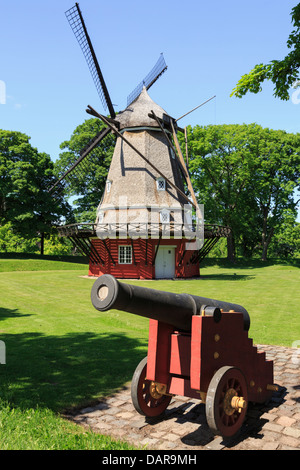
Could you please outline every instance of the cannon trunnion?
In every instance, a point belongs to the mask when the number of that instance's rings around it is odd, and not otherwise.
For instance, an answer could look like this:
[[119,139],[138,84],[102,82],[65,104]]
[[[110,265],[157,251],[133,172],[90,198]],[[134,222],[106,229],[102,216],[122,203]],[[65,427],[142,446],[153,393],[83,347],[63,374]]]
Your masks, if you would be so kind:
[[249,402],[263,403],[269,400],[276,387],[273,383],[273,362],[266,360],[264,352],[258,352],[248,334],[250,323],[248,312],[241,306],[234,304],[186,294],[176,294],[130,285],[117,281],[113,276],[103,275],[96,280],[92,288],[91,297],[94,307],[100,311],[106,311],[112,308],[129,312],[149,318],[149,330],[148,355],[138,365],[133,375],[131,386],[131,394],[134,407],[139,413],[148,417],[156,417],[162,414],[169,404],[173,395],[178,395],[201,399],[205,404],[207,423],[213,432],[229,439],[239,432],[245,418]]

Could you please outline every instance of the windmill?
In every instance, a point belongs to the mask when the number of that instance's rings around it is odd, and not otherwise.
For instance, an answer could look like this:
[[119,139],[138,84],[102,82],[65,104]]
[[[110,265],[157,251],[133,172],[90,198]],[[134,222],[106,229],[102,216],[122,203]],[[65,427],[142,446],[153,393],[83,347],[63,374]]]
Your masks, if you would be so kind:
[[[109,133],[113,133],[117,139],[103,195],[99,195],[99,205],[95,223],[65,225],[58,228],[60,236],[67,236],[81,252],[89,257],[89,274],[98,276],[107,272],[119,278],[159,278],[190,277],[199,275],[199,263],[221,236],[226,236],[226,229],[218,226],[203,226],[203,217],[191,183],[186,163],[180,148],[177,136],[178,131],[185,132],[178,125],[176,120],[150,98],[148,90],[166,70],[167,66],[162,53],[152,69],[127,98],[127,108],[116,114],[78,3],[65,13],[69,23],[81,48],[89,68],[104,109],[109,112],[109,117],[102,115],[89,105],[86,111],[91,115],[100,119],[106,126],[82,151],[77,161],[66,169],[50,190],[53,195],[62,189],[65,180],[82,165],[89,154]],[[192,209],[196,215],[197,224],[196,229],[191,215]],[[199,242],[202,236],[203,243]]]

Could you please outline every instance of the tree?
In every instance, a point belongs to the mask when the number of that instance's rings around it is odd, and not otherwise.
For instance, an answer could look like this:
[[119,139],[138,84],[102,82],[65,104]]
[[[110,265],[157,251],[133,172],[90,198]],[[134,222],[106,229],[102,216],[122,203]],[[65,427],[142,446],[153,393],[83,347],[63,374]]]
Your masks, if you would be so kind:
[[231,227],[231,234],[228,240],[228,258],[232,261],[235,257],[237,241],[242,241],[243,252],[251,254],[260,241],[262,259],[266,259],[269,245],[275,232],[282,222],[284,211],[288,208],[294,211],[297,203],[293,197],[293,192],[299,179],[300,169],[300,135],[288,134],[283,131],[274,131],[255,124],[249,125],[226,125],[188,128],[189,155],[191,176],[200,202],[204,204],[205,220],[210,223],[219,223]]
[[300,55],[300,4],[299,4],[293,8],[291,12],[292,21],[294,28],[287,41],[287,45],[290,51],[284,59],[280,60],[273,60],[268,64],[258,64],[247,74],[243,75],[232,92],[230,96],[235,96],[240,98],[248,92],[257,93],[262,90],[262,83],[266,80],[270,80],[274,85],[274,96],[284,100],[288,100],[289,96],[288,92],[290,88],[299,79]]
[[294,191],[299,183],[300,169],[300,135],[289,134],[284,131],[274,131],[264,128],[259,139],[258,149],[257,164],[255,171],[254,179],[252,180],[250,189],[257,202],[262,218],[262,238],[261,242],[262,248],[262,260],[267,260],[267,251],[273,236],[283,223],[286,210],[289,210],[294,213],[298,202],[294,200]]
[[[95,222],[96,214],[96,210],[101,199],[105,186],[108,171],[113,153],[115,141],[115,137],[110,133],[96,148],[91,151],[89,155],[85,158],[76,171],[71,172],[66,179],[65,186],[65,193],[70,197],[77,197],[72,203],[76,206],[74,210],[77,221]],[[65,169],[70,167],[79,157],[82,150],[105,126],[99,119],[93,118],[87,120],[75,129],[69,141],[63,142],[60,147],[63,151],[55,163],[55,169],[57,176],[61,175]]]
[[231,228],[231,233],[227,240],[227,247],[228,259],[234,261],[236,250],[236,241],[241,229],[241,220],[239,215],[242,205],[241,199],[250,180],[252,162],[250,149],[248,143],[248,126],[228,125],[214,126],[188,128],[189,156],[189,163],[193,184],[198,194],[198,200],[204,204],[205,220],[210,223],[219,223]]
[[283,258],[299,256],[300,254],[300,224],[295,219],[295,214],[291,211],[287,210],[283,215],[283,222],[278,231],[274,235],[270,248],[272,254],[276,257]]
[[38,250],[38,246],[39,238],[37,237],[25,238],[15,233],[11,221],[3,225],[0,225],[0,253],[10,253],[8,252],[21,253],[23,252],[28,253],[36,253]]
[[70,208],[61,195],[56,201],[48,192],[48,188],[55,182],[53,162],[47,154],[38,152],[30,143],[30,137],[20,132],[0,130],[0,225],[11,224],[11,230],[25,238],[33,238],[40,234],[51,231],[51,226],[59,223],[62,217],[68,217],[70,213]]

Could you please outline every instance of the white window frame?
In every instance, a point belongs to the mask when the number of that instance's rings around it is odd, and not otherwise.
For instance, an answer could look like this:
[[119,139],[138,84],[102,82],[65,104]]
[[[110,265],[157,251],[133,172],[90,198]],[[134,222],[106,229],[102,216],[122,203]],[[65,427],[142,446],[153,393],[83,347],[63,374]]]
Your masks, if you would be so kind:
[[168,209],[164,209],[162,210],[161,210],[159,214],[160,214],[160,222],[165,224],[170,223],[170,211]]
[[161,177],[156,179],[157,190],[160,191],[165,191],[166,189],[166,182],[165,178]]
[[118,258],[119,264],[132,264],[132,257],[133,259],[132,252],[132,246],[130,245],[119,245],[118,250]]

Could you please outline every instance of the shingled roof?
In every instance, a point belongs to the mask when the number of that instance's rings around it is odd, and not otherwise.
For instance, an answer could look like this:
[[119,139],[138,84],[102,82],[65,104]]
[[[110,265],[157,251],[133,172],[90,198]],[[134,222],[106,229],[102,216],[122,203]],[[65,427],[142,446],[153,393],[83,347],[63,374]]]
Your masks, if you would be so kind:
[[163,114],[167,114],[166,111],[154,102],[150,97],[145,87],[140,94],[124,111],[117,115],[116,119],[120,124],[120,129],[128,128],[141,127],[159,127],[156,121],[147,115],[153,110],[157,117],[162,118]]

